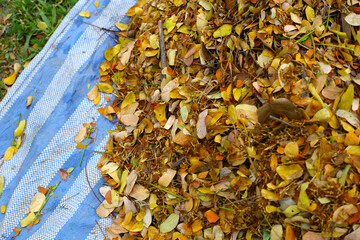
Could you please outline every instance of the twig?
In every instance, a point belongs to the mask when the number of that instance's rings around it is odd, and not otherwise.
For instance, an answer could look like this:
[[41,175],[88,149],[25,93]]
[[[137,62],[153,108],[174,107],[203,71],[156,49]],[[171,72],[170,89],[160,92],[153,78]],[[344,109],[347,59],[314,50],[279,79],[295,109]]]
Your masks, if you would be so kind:
[[87,143],[91,133],[92,129],[90,126],[89,130],[86,140],[83,150],[79,165],[80,168],[82,162],[85,150],[86,146],[87,148]]
[[122,31],[117,31],[108,29],[106,28],[100,27],[90,23],[82,21],[83,20],[76,20],[74,21],[78,21],[89,25],[97,28],[104,31],[115,33],[122,37],[123,37],[130,40],[134,40],[136,39],[132,38],[126,36],[121,33],[120,32]]
[[278,118],[271,115],[270,114],[269,118],[280,122],[285,124],[286,125],[292,127],[296,127]]
[[91,155],[93,151],[88,155],[88,157],[86,159],[85,167],[85,171],[86,179],[90,188],[97,200],[101,203],[103,202],[100,200],[91,186],[88,176],[87,171],[87,165],[88,159]]
[[160,40],[160,44],[161,62],[161,67],[160,80],[162,81],[164,79],[165,75],[162,73],[164,68],[166,67],[166,61],[165,44],[164,34],[162,22],[163,21],[159,20],[158,24]]
[[97,220],[95,220],[104,237],[105,240],[106,238],[106,236],[102,228],[101,227],[101,226]]
[[182,196],[176,194],[168,190],[158,186],[151,183],[148,184],[160,190],[170,194],[179,198],[187,201],[188,199]]

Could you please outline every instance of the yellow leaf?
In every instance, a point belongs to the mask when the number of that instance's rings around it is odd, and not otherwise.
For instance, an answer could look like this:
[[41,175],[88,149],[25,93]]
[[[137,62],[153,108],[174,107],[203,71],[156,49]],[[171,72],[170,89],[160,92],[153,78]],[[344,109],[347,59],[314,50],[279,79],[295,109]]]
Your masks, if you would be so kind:
[[135,92],[128,92],[128,93],[122,102],[120,108],[122,110],[130,104],[136,101],[136,97],[134,93]]
[[354,85],[352,84],[351,83],[345,92],[344,92],[338,105],[338,109],[341,109],[349,111],[351,108],[353,102],[354,96]]
[[312,20],[315,16],[315,14],[314,9],[309,6],[307,6],[305,10],[307,20],[310,22],[312,22]]
[[101,99],[101,96],[99,92],[98,91],[96,98],[94,100],[94,105],[100,104],[99,103]]
[[20,225],[21,227],[25,227],[32,223],[35,219],[35,213],[31,212],[29,215],[22,220],[20,221]]
[[120,195],[123,191],[125,187],[127,182],[126,181],[127,178],[129,174],[129,172],[130,171],[126,170],[122,173],[121,177],[121,181],[120,179],[121,184],[119,190]]
[[306,209],[309,209],[310,205],[310,200],[306,192],[307,189],[309,185],[309,182],[308,182],[301,184],[299,198],[299,202],[301,206],[302,207]]
[[182,0],[173,0],[173,4],[177,7],[178,7],[184,4],[184,1]]
[[166,107],[166,104],[164,103],[160,103],[155,106],[154,111],[156,118],[160,123],[161,125],[165,125],[165,124],[167,120],[165,111]]
[[82,17],[90,18],[89,17],[93,14],[89,14],[91,13],[87,10],[86,12],[82,12],[78,14]]
[[14,152],[15,154],[18,150],[16,147],[12,146],[10,147],[6,150],[6,151],[4,155],[4,160],[8,160],[12,159]]
[[99,83],[98,85],[99,91],[106,93],[111,93],[115,90],[114,89],[110,84],[104,83]]
[[236,109],[234,105],[230,105],[228,108],[228,113],[230,122],[233,124],[235,124],[237,121],[237,114]]
[[213,37],[215,38],[224,37],[230,35],[232,31],[232,25],[228,24],[225,24],[220,27],[213,33]]
[[97,7],[99,6],[99,1],[97,0],[94,2],[94,6]]
[[291,165],[281,165],[276,168],[276,171],[283,180],[292,180],[301,177],[303,173],[303,170],[301,166],[297,164],[293,164]]
[[115,21],[115,25],[119,30],[124,31],[128,29],[128,25],[124,23],[116,22]]
[[15,72],[13,73],[9,76],[3,79],[3,82],[7,85],[11,85],[15,82],[17,75],[17,73]]
[[34,98],[33,96],[28,96],[27,99],[26,107],[29,107],[31,105]]
[[14,146],[18,149],[20,146],[22,141],[21,140],[21,136],[19,136],[16,141],[16,146]]
[[1,208],[1,213],[3,213],[4,214],[6,210],[6,206],[4,205],[2,205]]
[[22,120],[17,127],[14,132],[14,136],[16,137],[20,136],[23,132],[25,128],[26,124],[26,120]]
[[121,49],[122,45],[120,44],[118,44],[114,46],[109,48],[104,52],[104,56],[107,61],[111,61],[113,57],[119,53]]
[[298,156],[299,152],[299,148],[296,142],[289,142],[286,146],[284,150],[284,153],[289,157],[293,158],[297,156]]

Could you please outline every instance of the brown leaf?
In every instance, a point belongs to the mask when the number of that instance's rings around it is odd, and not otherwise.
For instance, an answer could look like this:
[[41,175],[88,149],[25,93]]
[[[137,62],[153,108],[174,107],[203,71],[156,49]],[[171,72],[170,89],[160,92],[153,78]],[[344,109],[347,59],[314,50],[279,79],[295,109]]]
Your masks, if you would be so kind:
[[60,169],[60,177],[63,181],[67,181],[68,176],[68,172],[66,170],[62,169]]

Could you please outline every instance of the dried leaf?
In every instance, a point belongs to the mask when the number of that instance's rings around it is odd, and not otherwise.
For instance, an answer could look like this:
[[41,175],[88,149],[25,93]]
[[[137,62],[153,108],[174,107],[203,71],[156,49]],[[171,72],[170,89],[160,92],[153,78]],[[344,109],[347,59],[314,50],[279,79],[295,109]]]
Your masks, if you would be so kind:
[[170,215],[169,216],[165,221],[160,224],[160,232],[163,233],[172,232],[170,231],[174,230],[178,223],[180,217],[179,214],[176,214],[174,213]]
[[28,211],[32,213],[35,213],[39,211],[42,205],[46,198],[46,197],[43,193],[39,192],[37,192],[32,199],[31,202],[30,206]]
[[207,133],[205,121],[205,119],[208,114],[208,109],[207,109],[203,111],[199,114],[198,124],[197,122],[197,135],[199,139],[202,139],[206,137]]
[[24,228],[25,227],[29,225],[35,220],[35,216],[34,212],[30,212],[30,214],[26,217],[20,221],[20,226]]
[[66,170],[62,169],[60,169],[60,177],[63,181],[67,181],[68,176],[68,172]]
[[159,179],[158,181],[159,185],[166,187],[169,185],[175,176],[176,174],[176,170],[171,169],[167,169]]
[[291,165],[281,165],[276,168],[276,171],[283,180],[292,180],[301,177],[303,173],[303,170],[301,166],[297,164],[293,164]]

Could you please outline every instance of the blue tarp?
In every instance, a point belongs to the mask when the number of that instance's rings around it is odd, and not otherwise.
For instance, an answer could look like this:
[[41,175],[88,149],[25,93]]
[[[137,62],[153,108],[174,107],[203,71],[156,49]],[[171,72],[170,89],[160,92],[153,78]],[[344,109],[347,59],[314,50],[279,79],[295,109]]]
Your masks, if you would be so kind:
[[[11,160],[5,161],[0,170],[5,179],[5,188],[0,200],[0,204],[7,207],[5,215],[0,213],[0,239],[9,239],[16,234],[13,228],[20,228],[20,221],[26,216],[26,212],[30,205],[31,200],[38,190],[39,186],[47,187],[56,185],[60,180],[59,170],[75,167],[67,181],[62,181],[45,206],[39,224],[35,225],[30,229],[24,227],[16,239],[34,239],[38,240],[61,239],[104,239],[105,227],[111,224],[111,218],[100,219],[95,211],[99,204],[88,185],[85,174],[85,159],[94,150],[103,151],[108,137],[106,130],[113,128],[113,124],[99,114],[96,108],[108,105],[103,95],[99,106],[94,106],[93,102],[87,99],[87,94],[98,81],[98,67],[104,60],[104,51],[114,44],[115,35],[83,22],[87,22],[102,28],[114,29],[114,22],[127,22],[126,11],[136,2],[132,0],[101,0],[98,7],[93,6],[95,1],[80,0],[64,19],[41,52],[37,55],[23,71],[8,93],[0,104],[0,157],[12,143],[20,114],[27,123],[21,145],[18,151]],[[96,144],[92,144],[86,148],[82,165],[79,167],[82,151],[76,148],[75,136],[85,123],[95,122],[98,128],[96,136]],[[104,181],[96,166],[101,154],[95,153],[88,158],[87,172],[90,182],[97,194]],[[26,99],[29,95],[34,97],[32,105],[26,109]],[[94,14],[89,18],[80,17],[78,13],[88,11]]]

